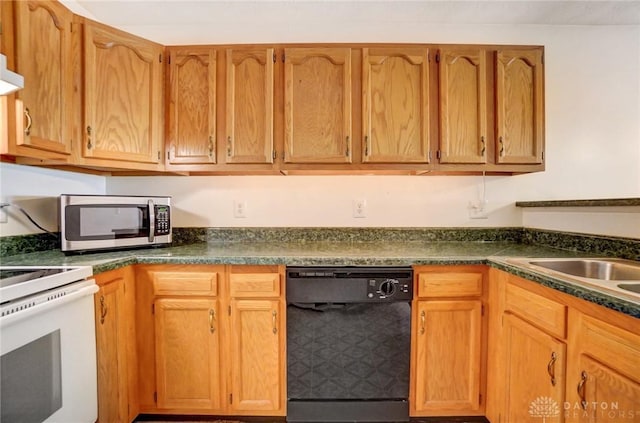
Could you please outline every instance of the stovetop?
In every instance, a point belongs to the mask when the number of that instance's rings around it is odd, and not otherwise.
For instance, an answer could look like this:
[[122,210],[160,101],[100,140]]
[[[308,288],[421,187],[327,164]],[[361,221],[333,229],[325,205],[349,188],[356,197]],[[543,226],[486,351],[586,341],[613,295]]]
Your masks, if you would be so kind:
[[83,280],[91,276],[93,272],[91,266],[0,266],[0,303],[3,303],[46,291],[74,282]]

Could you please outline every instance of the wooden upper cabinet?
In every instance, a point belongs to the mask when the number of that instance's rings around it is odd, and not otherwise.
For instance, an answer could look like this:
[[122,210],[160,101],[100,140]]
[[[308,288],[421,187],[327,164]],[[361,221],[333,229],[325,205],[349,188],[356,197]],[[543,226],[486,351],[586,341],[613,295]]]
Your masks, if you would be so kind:
[[543,51],[539,48],[532,50],[499,50],[496,54],[496,85],[497,155],[496,159],[497,163],[514,164],[537,164],[543,162],[544,126]]
[[285,163],[351,163],[351,124],[351,50],[347,48],[285,48],[285,85],[284,89],[285,101],[284,107],[285,119],[284,131],[285,135]]
[[362,58],[363,63],[362,84],[363,96],[362,100],[363,138],[363,162],[390,163],[427,163],[429,150],[429,97],[428,48],[364,48]]
[[209,47],[195,48],[173,48],[169,50],[169,70],[168,119],[169,129],[167,143],[169,164],[207,164],[216,162],[216,50]]
[[161,62],[163,50],[162,46],[129,34],[86,20],[84,27],[84,51],[85,101],[83,157],[121,162],[117,166],[125,166],[122,162],[148,163],[155,164],[161,160],[162,120],[162,87],[163,75]]
[[481,48],[448,48],[441,50],[439,54],[440,124],[440,163],[486,163],[487,123],[487,104],[486,51]]
[[71,33],[73,14],[59,3],[54,1],[17,1],[13,3],[15,10],[15,43],[16,71],[24,76],[25,88],[17,92],[16,97],[24,110],[17,111],[23,126],[16,129],[22,133],[16,135],[16,145],[69,156],[71,151],[73,118],[71,104],[73,85],[71,68],[72,64]]
[[227,49],[226,57],[226,163],[273,163],[274,157],[273,124],[274,116],[274,68],[275,54],[273,48],[259,49]]

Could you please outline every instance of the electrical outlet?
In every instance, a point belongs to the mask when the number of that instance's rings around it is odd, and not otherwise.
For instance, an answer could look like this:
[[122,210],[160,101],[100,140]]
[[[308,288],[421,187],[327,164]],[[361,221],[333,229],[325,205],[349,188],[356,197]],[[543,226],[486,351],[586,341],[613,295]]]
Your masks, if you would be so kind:
[[235,218],[246,218],[247,216],[247,202],[244,200],[237,200],[233,202],[234,211],[233,213]]
[[479,200],[475,201],[470,201],[468,205],[469,219],[488,219],[488,212],[487,208],[488,202],[487,200],[484,201]]
[[366,200],[364,199],[357,199],[353,200],[352,208],[353,216],[355,218],[365,218],[367,210],[366,209],[367,205],[366,204]]

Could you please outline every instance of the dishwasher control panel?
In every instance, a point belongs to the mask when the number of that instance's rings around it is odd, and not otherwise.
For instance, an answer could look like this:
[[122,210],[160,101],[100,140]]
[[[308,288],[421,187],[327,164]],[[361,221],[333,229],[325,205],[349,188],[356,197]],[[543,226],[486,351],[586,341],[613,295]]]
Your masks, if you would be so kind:
[[409,301],[413,300],[413,270],[409,267],[287,267],[287,303],[356,303]]

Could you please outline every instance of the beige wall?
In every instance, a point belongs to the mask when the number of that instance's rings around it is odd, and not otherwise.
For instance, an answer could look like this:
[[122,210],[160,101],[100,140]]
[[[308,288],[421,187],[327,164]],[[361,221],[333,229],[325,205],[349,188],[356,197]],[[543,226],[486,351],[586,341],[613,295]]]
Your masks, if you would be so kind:
[[[494,176],[485,178],[489,212],[487,220],[470,220],[468,214],[468,201],[477,199],[482,190],[482,178],[477,176],[440,176],[410,177],[400,176],[154,177],[103,178],[72,173],[62,178],[55,172],[25,168],[18,171],[11,165],[0,165],[2,175],[1,192],[25,196],[56,195],[76,187],[111,194],[161,194],[174,196],[176,226],[415,226],[437,227],[450,226],[522,226],[544,227],[568,226],[577,219],[571,213],[525,214],[513,204],[519,200],[640,197],[640,26],[597,26],[420,25],[415,23],[385,22],[381,19],[374,23],[356,21],[352,26],[329,28],[310,22],[294,22],[286,31],[252,26],[233,32],[221,28],[224,37],[211,42],[332,42],[336,41],[528,44],[544,44],[546,52],[546,141],[547,171],[540,173],[515,176]],[[580,227],[580,231],[616,235],[623,233],[637,234],[638,211],[634,209],[631,214],[606,213],[591,223]],[[0,224],[0,235],[32,232],[31,227],[10,220],[9,224]],[[352,217],[353,199],[366,199],[368,217],[359,220]],[[233,217],[233,201],[246,201],[248,218],[239,219]],[[622,221],[622,228],[610,224],[613,219]],[[48,223],[55,226],[57,218],[48,218]]]

